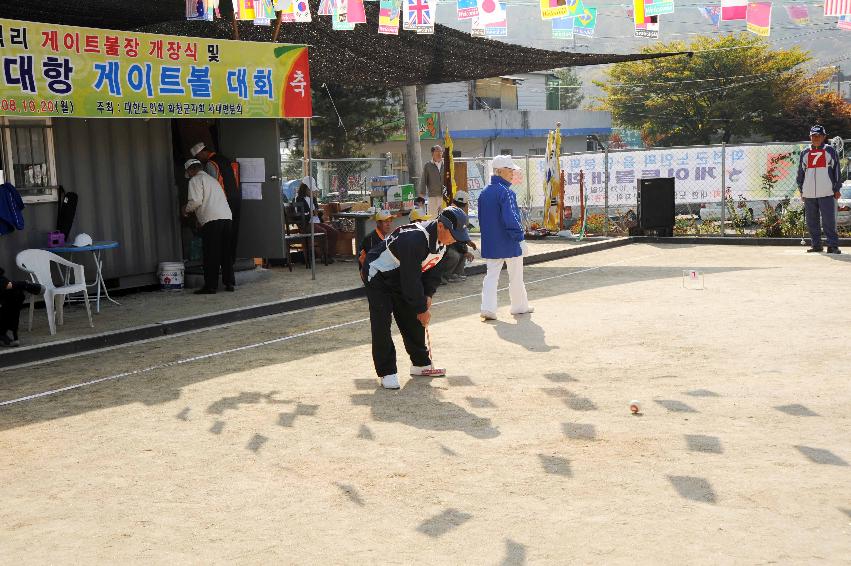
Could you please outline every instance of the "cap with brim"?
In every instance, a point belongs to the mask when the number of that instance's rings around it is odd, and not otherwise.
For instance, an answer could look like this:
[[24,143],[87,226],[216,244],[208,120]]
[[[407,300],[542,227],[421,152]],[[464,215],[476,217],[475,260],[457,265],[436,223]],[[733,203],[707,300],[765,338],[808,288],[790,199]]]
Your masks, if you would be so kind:
[[205,144],[202,142],[200,142],[196,144],[190,149],[190,154],[194,157],[198,155],[201,151],[205,149]]
[[383,221],[390,220],[393,216],[391,212],[387,210],[380,210],[375,213],[374,219],[377,221]]
[[514,163],[512,157],[509,155],[498,155],[493,158],[492,166],[494,170],[499,169],[506,168],[514,170],[520,170],[520,167]]
[[415,208],[409,215],[409,219],[411,222],[420,221],[430,220],[432,218],[430,215],[426,214]]
[[820,125],[815,125],[811,127],[810,131],[810,135],[827,135],[827,133],[824,127]]
[[463,191],[459,191],[454,195],[454,200],[460,203],[465,204],[469,201],[469,196],[467,192]]
[[191,167],[196,166],[202,166],[201,162],[197,159],[192,158],[192,159],[187,160],[184,165],[184,169],[187,173],[185,174],[186,178],[189,178],[188,171]]
[[467,242],[471,240],[467,228],[468,221],[467,216],[460,208],[454,207],[447,207],[439,214],[438,218],[445,227],[448,228],[457,242]]

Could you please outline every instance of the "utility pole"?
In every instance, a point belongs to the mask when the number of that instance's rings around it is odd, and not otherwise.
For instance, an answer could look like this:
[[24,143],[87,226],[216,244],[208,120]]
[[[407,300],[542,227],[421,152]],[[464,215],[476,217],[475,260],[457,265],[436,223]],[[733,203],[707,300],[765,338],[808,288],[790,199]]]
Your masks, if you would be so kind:
[[403,86],[402,91],[403,110],[405,121],[406,142],[407,154],[407,163],[409,183],[413,184],[416,192],[419,185],[420,168],[422,167],[422,159],[419,135],[419,119],[417,101],[416,86]]

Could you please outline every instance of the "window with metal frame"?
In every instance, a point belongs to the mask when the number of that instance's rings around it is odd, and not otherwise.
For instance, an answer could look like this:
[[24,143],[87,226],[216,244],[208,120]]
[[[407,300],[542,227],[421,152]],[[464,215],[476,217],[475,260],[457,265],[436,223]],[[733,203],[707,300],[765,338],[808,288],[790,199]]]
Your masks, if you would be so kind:
[[54,143],[51,119],[28,118],[24,119],[12,118],[0,118],[0,152],[3,156],[0,160],[0,179],[15,186],[25,203],[54,202],[58,200],[58,185],[56,176]]

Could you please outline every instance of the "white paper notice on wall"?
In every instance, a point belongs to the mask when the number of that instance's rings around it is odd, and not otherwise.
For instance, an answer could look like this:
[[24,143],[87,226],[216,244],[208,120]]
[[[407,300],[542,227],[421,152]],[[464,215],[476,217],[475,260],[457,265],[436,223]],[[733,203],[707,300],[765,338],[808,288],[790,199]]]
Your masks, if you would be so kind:
[[242,200],[262,200],[262,183],[241,183],[242,191]]
[[236,159],[239,164],[239,171],[240,181],[244,183],[262,183],[266,181],[265,158],[243,158],[245,157]]

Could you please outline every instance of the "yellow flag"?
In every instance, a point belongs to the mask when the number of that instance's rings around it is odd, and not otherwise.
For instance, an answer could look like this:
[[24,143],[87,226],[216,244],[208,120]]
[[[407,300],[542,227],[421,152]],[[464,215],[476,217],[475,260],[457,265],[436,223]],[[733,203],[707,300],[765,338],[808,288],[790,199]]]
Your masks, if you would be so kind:
[[633,0],[634,8],[634,22],[636,26],[645,24],[645,17],[644,0]]

